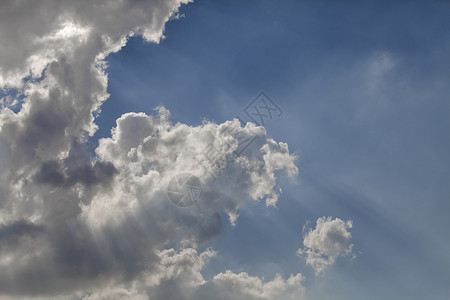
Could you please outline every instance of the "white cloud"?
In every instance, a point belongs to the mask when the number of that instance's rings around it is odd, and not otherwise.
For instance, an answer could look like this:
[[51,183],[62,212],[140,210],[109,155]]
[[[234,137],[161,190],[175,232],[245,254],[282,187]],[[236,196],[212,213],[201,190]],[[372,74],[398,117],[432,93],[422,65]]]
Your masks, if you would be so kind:
[[317,220],[315,229],[308,229],[304,237],[303,242],[304,248],[298,249],[298,254],[306,258],[306,263],[314,269],[317,275],[320,274],[330,266],[334,264],[336,260],[339,256],[345,256],[351,254],[353,246],[350,242],[351,234],[348,229],[352,228],[352,221],[344,221],[338,218],[333,219],[330,217],[322,217]]
[[[172,124],[169,119],[169,111],[160,107],[154,115],[148,116],[142,113],[128,113],[118,119],[111,138],[100,140],[97,150],[98,158],[92,163],[80,144],[73,143],[70,151],[60,159],[45,161],[32,172],[18,176],[19,184],[10,188],[14,193],[9,200],[13,205],[13,216],[6,217],[3,229],[11,232],[14,242],[0,253],[5,265],[9,270],[8,276],[0,277],[0,284],[11,289],[10,280],[27,284],[25,289],[15,284],[23,293],[57,293],[106,284],[110,280],[118,281],[136,277],[144,271],[162,276],[163,272],[157,267],[158,251],[167,245],[177,243],[196,246],[204,243],[221,232],[222,222],[220,211],[233,217],[229,219],[235,225],[239,210],[247,200],[256,200],[271,196],[276,185],[274,170],[287,169],[295,173],[296,168],[285,144],[278,144],[267,136],[264,129],[251,124],[241,127],[240,122],[235,120],[220,124],[206,122],[198,127],[178,123]],[[221,143],[224,139],[230,142],[231,147],[220,149],[224,154],[230,154],[238,145],[237,138],[228,131],[222,131],[225,126],[242,135],[257,134],[257,138],[240,157],[235,158],[216,180],[198,161],[198,155],[211,143]],[[174,174],[186,171],[196,174],[204,183],[202,197],[194,207],[184,209],[175,206],[167,199],[166,188]],[[271,162],[264,158],[273,155],[279,156],[287,164],[267,165]],[[32,270],[41,274],[39,287],[28,276]],[[32,252],[29,260],[24,260],[24,255],[32,246],[41,250]],[[26,219],[25,227],[20,221]]]
[[209,280],[205,280],[201,273],[204,266],[217,252],[208,249],[200,254],[194,249],[189,248],[176,252],[173,248],[158,252],[160,260],[155,272],[144,274],[126,287],[111,289],[94,291],[83,300],[106,299],[122,299],[123,295],[133,295],[134,299],[175,299],[179,300],[188,299],[204,300],[211,299],[225,300],[232,299],[241,300],[302,299],[304,291],[303,283],[304,278],[301,274],[291,275],[285,281],[279,273],[271,280],[266,282],[262,279],[244,272],[236,273],[229,270],[223,273],[219,273]]
[[[45,178],[54,182],[63,175],[71,177],[74,166],[79,167],[78,174],[89,166],[91,158],[82,154],[82,147],[75,146],[84,143],[88,135],[92,135],[96,129],[93,115],[107,97],[107,77],[102,59],[112,51],[116,51],[125,45],[127,36],[141,34],[148,40],[157,41],[162,37],[165,22],[176,13],[179,5],[188,1],[58,1],[48,0],[29,3],[19,1],[7,0],[1,3],[0,14],[0,88],[18,88],[25,97],[21,110],[16,114],[7,108],[3,108],[0,113],[0,191],[0,220],[7,222],[23,219],[41,221],[43,214],[42,209],[44,205],[39,188],[31,185],[33,173],[42,173],[44,166],[47,172]],[[23,80],[29,75],[38,79],[43,72],[44,76],[42,80],[35,81]],[[61,160],[71,161],[71,166],[61,164]],[[9,98],[1,102],[15,102]],[[74,154],[74,148],[78,148],[78,154]],[[61,170],[66,170],[69,174],[62,174]]]
[[[286,143],[279,144],[267,137],[265,129],[249,123],[243,128],[237,119],[221,124],[206,122],[200,126],[190,126],[178,123],[173,125],[169,119],[169,112],[162,107],[157,110],[155,115],[149,116],[142,113],[127,113],[117,120],[117,127],[113,129],[111,138],[101,139],[96,151],[100,160],[113,163],[122,172],[116,177],[113,189],[114,196],[109,196],[105,198],[95,197],[89,205],[83,208],[83,213],[91,224],[108,221],[108,212],[112,212],[111,219],[117,220],[118,214],[123,215],[126,210],[133,211],[139,208],[155,206],[154,194],[163,194],[172,177],[181,172],[190,172],[206,183],[202,198],[198,205],[209,210],[222,209],[232,216],[231,221],[235,224],[237,217],[236,213],[246,199],[255,199],[272,198],[276,185],[275,170],[285,169],[292,175],[296,174],[297,168],[294,163],[295,156],[290,155]],[[239,144],[237,136],[257,136],[256,140],[251,144],[241,156],[229,161],[228,167],[222,169],[219,176],[211,174],[211,170],[215,167],[215,163],[202,154],[211,144],[220,157],[230,157]],[[103,201],[110,203],[117,201],[116,206],[104,207]],[[133,194],[134,202],[124,195],[124,190],[127,195]],[[268,157],[276,156],[278,159],[276,164]],[[226,140],[230,147],[224,147],[221,143]],[[101,220],[96,216],[95,211],[102,215]],[[114,212],[115,207],[120,207],[120,211]]]
[[103,0],[94,2],[87,0],[75,1],[65,0],[61,1],[55,0],[38,1],[31,3],[13,0],[6,0],[1,3],[0,14],[0,37],[3,41],[0,46],[0,88],[5,85],[19,87],[23,78],[30,73],[34,77],[39,77],[46,65],[52,61],[58,60],[62,56],[77,56],[78,49],[83,49],[84,53],[83,57],[89,60],[97,57],[102,58],[112,51],[118,51],[124,44],[127,35],[140,34],[147,40],[157,42],[163,37],[164,26],[171,16],[175,15],[180,3],[189,2],[184,0],[146,1],[113,1]]
[[234,299],[238,300],[257,299],[302,299],[304,291],[302,284],[304,277],[299,273],[295,275],[291,275],[286,281],[278,274],[270,281],[264,283],[262,279],[255,276],[251,276],[244,272],[238,273],[234,273],[230,271],[225,272],[215,275],[213,279],[202,286],[197,293],[200,299]]
[[212,278],[206,281],[201,272],[205,266],[218,252],[208,249],[200,253],[195,248],[185,248],[178,251],[171,249],[157,251],[157,262],[153,269],[143,272],[128,282],[112,280],[101,286],[96,286],[64,295],[42,297],[0,296],[0,300],[19,299],[25,300],[38,299],[61,300],[77,299],[88,300],[119,300],[123,299],[138,300],[157,300],[161,299],[186,300],[190,299],[201,300],[215,299],[220,300],[234,299],[239,300],[267,300],[278,299],[295,300],[304,299],[305,290],[303,284],[305,279],[302,274],[291,275],[285,280],[279,273],[271,280],[266,281],[262,278],[243,272],[237,273],[228,270],[222,273],[217,274]]
[[[171,122],[169,112],[162,106],[151,116],[141,113],[128,113],[119,118],[110,138],[100,140],[95,159],[85,148],[85,141],[98,129],[93,118],[109,95],[106,91],[108,81],[103,58],[126,45],[127,37],[140,34],[147,40],[157,42],[163,35],[164,23],[177,13],[179,5],[189,1],[60,1],[50,0],[27,2],[7,0],[1,2],[0,11],[0,88],[17,88],[25,97],[20,111],[16,113],[4,106],[0,112],[0,290],[6,298],[63,298],[74,293],[90,299],[146,299],[147,289],[158,291],[173,291],[176,287],[199,294],[207,284],[210,290],[220,289],[228,282],[247,282],[243,285],[236,284],[236,292],[248,293],[250,299],[263,299],[294,287],[303,280],[300,274],[285,281],[278,276],[269,282],[244,274],[224,273],[211,281],[205,281],[199,272],[213,252],[204,252],[199,255],[193,247],[204,244],[222,231],[221,211],[227,214],[235,226],[238,214],[247,200],[265,199],[268,205],[276,205],[280,191],[277,186],[275,172],[284,169],[291,175],[296,175],[295,156],[291,155],[286,143],[278,143],[268,137],[264,129],[249,123],[242,128],[238,120],[217,124],[210,122],[194,126]],[[167,200],[166,187],[173,176],[180,172],[189,172],[199,177],[205,184],[201,199],[193,208],[181,209]],[[207,169],[216,165],[202,158],[205,149],[212,145],[219,155],[231,157],[243,138],[257,137],[241,156],[235,157],[216,179],[200,163],[205,164]],[[162,249],[175,244],[189,247],[177,253]],[[3,106],[18,100],[9,98],[0,100]],[[29,76],[37,80],[24,80]]]

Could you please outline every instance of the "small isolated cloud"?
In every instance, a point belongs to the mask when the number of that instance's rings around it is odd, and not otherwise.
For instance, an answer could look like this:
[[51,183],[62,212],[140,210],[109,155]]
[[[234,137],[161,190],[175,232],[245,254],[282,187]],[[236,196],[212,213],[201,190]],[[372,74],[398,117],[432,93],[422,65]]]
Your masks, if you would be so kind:
[[353,244],[350,244],[351,234],[348,230],[352,227],[352,221],[344,221],[338,218],[332,219],[332,217],[322,217],[317,220],[315,229],[307,229],[303,242],[304,247],[298,250],[298,255],[302,256],[306,259],[306,263],[312,267],[317,275],[321,274],[325,270],[330,266],[334,264],[337,258],[341,256],[346,256],[352,253]]

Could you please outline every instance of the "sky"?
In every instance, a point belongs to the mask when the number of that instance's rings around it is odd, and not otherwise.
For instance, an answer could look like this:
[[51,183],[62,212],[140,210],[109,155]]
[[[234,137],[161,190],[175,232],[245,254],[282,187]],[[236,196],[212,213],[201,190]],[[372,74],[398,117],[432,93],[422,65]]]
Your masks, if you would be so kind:
[[0,47],[0,299],[448,299],[450,276],[450,186],[450,119],[450,55],[450,4],[445,1],[215,1],[86,1],[37,1],[32,4],[9,0],[0,3],[0,36],[5,42]]

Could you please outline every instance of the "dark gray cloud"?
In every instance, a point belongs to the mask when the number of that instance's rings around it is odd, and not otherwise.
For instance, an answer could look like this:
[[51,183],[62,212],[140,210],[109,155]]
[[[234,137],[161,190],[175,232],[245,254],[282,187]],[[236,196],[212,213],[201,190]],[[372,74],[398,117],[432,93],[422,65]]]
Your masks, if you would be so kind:
[[43,227],[24,220],[19,220],[7,225],[0,227],[0,247],[8,247],[13,246],[18,244],[21,238],[26,237],[33,238],[43,233]]
[[[68,157],[60,161],[56,160],[44,161],[33,178],[37,184],[46,184],[54,187],[67,188],[74,186],[76,184],[80,184],[86,187],[91,187],[100,184],[106,185],[111,183],[113,178],[118,172],[118,171],[111,162],[105,162],[97,160],[93,162],[90,161],[87,151],[82,149],[82,145],[75,143],[75,147],[72,146]],[[85,152],[82,154],[78,153],[74,154],[74,152],[81,152],[79,151]]]

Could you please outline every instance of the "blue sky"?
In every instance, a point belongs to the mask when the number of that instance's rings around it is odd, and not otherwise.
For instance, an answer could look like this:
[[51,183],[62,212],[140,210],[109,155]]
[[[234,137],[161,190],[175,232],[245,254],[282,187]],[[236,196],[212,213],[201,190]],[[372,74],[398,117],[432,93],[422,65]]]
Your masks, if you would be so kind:
[[[8,299],[102,299],[230,299],[284,299],[448,299],[450,292],[450,117],[450,3],[446,1],[349,1],[199,0],[184,5],[182,0],[161,1],[109,0],[104,2],[51,0],[29,4],[7,0],[0,5],[0,81],[0,299]],[[267,134],[259,132],[257,141],[215,182],[199,173],[195,160],[199,149],[226,136],[217,125],[238,116],[250,122],[243,109],[263,90],[284,112],[264,124]],[[205,183],[201,201],[189,208],[179,208],[166,199],[168,183],[179,171],[197,174]],[[255,199],[279,189],[283,190],[275,207]],[[297,156],[298,175],[286,174],[293,169],[290,154]],[[227,213],[239,213],[236,225],[230,224]],[[170,124],[163,110],[155,111],[161,105],[171,111]],[[241,133],[253,135],[258,130],[238,127]],[[307,263],[317,253],[323,265]],[[284,152],[283,144],[273,144],[270,139],[288,144],[290,153]],[[270,281],[279,273],[284,279]]]
[[351,262],[342,260],[320,281],[310,275],[306,283],[314,287],[312,294],[333,299],[443,299],[448,292],[450,242],[448,238],[450,203],[449,172],[450,120],[449,82],[450,76],[450,6],[443,2],[398,2],[264,1],[197,1],[181,8],[182,17],[166,24],[165,39],[158,44],[144,42],[140,37],[132,38],[121,51],[108,57],[109,88],[110,98],[102,107],[102,115],[97,119],[100,129],[93,138],[108,136],[116,118],[129,111],[150,113],[155,106],[164,104],[172,113],[172,121],[198,125],[204,118],[221,122],[242,114],[242,109],[263,89],[284,109],[284,114],[266,127],[270,135],[289,144],[290,150],[298,155],[299,176],[296,182],[286,178],[280,182],[284,192],[276,208],[266,209],[263,203],[256,203],[241,214],[236,228],[229,228],[211,243],[222,254],[210,263],[204,274],[213,274],[228,268],[270,278],[277,272],[285,274],[300,272],[309,275],[313,273],[294,252],[301,246],[302,227],[308,220],[313,222],[321,215],[353,220],[352,240],[359,255]]

